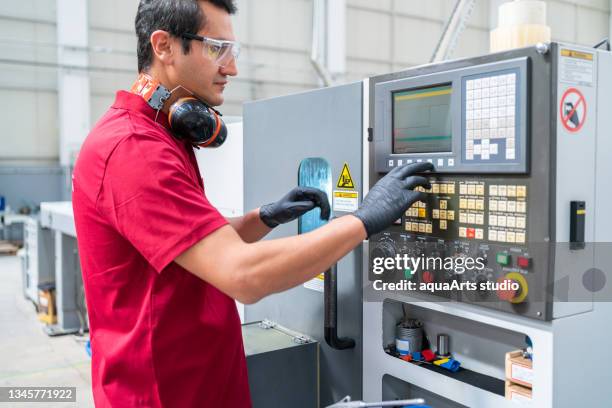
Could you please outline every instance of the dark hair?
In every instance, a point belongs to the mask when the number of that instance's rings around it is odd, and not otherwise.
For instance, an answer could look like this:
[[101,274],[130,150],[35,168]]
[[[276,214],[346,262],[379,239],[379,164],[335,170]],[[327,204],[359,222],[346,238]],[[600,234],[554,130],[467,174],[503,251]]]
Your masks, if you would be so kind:
[[[163,30],[178,38],[186,33],[196,34],[206,22],[206,16],[204,16],[199,6],[199,1],[207,1],[231,14],[236,13],[236,7],[233,0],[140,0],[135,20],[135,29],[137,37],[138,72],[143,72],[149,68],[153,60],[153,52],[150,40],[151,34],[157,30]],[[190,41],[182,38],[183,51],[186,55],[190,50]]]

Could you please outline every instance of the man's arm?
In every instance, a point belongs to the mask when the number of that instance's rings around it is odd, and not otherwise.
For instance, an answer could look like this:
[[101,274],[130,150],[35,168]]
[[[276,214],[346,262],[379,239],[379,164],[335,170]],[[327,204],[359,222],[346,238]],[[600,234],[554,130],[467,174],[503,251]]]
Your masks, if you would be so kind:
[[240,302],[248,304],[253,303],[270,294],[286,290],[302,283],[316,276],[345,255],[367,237],[363,223],[355,217],[348,215],[334,220],[322,227],[309,233],[280,239],[263,241],[250,244],[244,242],[232,227],[226,226],[221,228],[208,236],[176,258],[176,262],[184,268]]
[[372,188],[355,214],[333,220],[326,225],[309,233],[291,237],[254,243],[245,243],[233,228],[226,226],[209,235],[177,257],[175,261],[184,268],[242,303],[253,303],[270,294],[288,289],[306,281],[327,269],[366,238],[385,229],[401,216],[414,202],[426,199],[426,194],[412,191],[417,186],[431,187],[425,177],[413,176],[413,173],[434,169],[430,163],[418,163],[394,169]]
[[227,219],[232,228],[236,231],[242,240],[247,243],[252,243],[258,241],[270,232],[273,229],[262,222],[260,215],[260,210],[257,208],[240,217],[232,217]]

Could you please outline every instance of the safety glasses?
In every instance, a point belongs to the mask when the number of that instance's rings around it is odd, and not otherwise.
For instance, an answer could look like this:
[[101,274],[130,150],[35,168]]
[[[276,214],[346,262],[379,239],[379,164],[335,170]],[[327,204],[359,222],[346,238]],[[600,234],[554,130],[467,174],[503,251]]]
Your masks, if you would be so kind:
[[186,33],[181,36],[186,39],[195,40],[203,42],[204,47],[203,48],[205,56],[206,56],[220,66],[224,67],[231,63],[232,59],[237,60],[240,53],[240,45],[238,42],[225,40],[220,40],[188,33]]

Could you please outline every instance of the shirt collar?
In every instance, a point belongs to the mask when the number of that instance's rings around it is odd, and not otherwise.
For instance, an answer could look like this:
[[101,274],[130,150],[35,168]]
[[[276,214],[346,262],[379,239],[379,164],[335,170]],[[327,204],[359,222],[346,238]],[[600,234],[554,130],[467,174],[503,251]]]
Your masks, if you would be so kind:
[[119,109],[124,109],[133,112],[137,112],[155,121],[165,128],[170,130],[170,127],[167,115],[163,112],[154,110],[141,96],[124,90],[117,91],[115,102],[111,107]]

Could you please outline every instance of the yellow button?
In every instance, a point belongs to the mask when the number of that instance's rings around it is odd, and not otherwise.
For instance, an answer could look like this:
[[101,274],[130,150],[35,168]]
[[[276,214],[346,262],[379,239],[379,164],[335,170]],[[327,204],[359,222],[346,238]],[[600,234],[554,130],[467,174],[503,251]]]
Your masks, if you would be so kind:
[[426,209],[424,208],[419,208],[418,217],[421,218],[426,218]]
[[484,224],[484,215],[482,214],[476,214],[475,223],[480,225]]
[[497,241],[497,231],[492,229],[489,229],[488,234],[488,239],[491,241]]
[[526,192],[526,186],[522,185],[518,186],[516,186],[516,196],[519,197],[523,198],[526,197],[527,193]]
[[445,220],[440,220],[440,229],[442,230],[446,230],[447,228],[447,221]]
[[440,210],[439,214],[440,218],[441,219],[443,220],[447,218],[447,211],[445,210]]
[[455,219],[454,214],[455,216],[455,214],[454,210],[447,210],[447,214],[446,212],[447,217],[446,218],[451,221]]
[[440,209],[447,209],[447,200],[440,200]]
[[516,224],[515,221],[515,217],[513,216],[507,216],[506,219],[506,226],[509,227],[514,228]]

